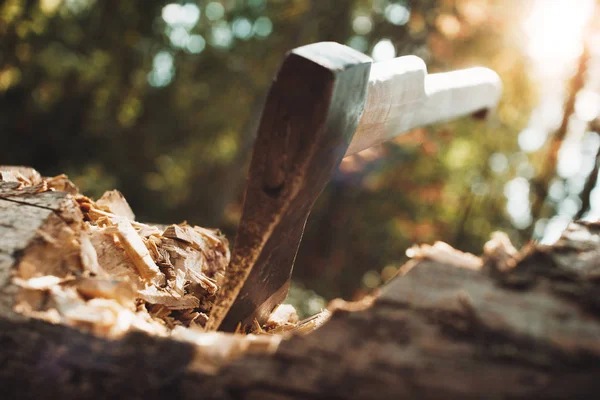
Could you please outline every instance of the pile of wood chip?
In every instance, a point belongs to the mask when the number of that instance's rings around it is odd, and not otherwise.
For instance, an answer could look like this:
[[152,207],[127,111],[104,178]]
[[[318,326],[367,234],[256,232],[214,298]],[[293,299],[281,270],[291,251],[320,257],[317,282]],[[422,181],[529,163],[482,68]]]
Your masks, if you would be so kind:
[[[177,326],[201,328],[205,325],[218,289],[224,278],[230,255],[227,239],[219,231],[186,224],[159,226],[136,222],[134,214],[122,194],[115,190],[106,192],[97,202],[78,193],[77,188],[64,175],[45,179],[36,174],[27,176],[18,170],[2,170],[0,181],[16,183],[12,188],[13,194],[24,193],[31,194],[54,190],[69,192],[80,209],[82,217],[77,228],[78,236],[73,238],[77,243],[71,248],[60,247],[59,252],[78,251],[80,262],[65,266],[52,263],[21,263],[13,280],[22,289],[15,307],[19,312],[54,322],[79,327],[107,337],[117,337],[132,329],[141,330],[154,334],[167,335]],[[47,235],[46,240],[51,242],[57,239]]]

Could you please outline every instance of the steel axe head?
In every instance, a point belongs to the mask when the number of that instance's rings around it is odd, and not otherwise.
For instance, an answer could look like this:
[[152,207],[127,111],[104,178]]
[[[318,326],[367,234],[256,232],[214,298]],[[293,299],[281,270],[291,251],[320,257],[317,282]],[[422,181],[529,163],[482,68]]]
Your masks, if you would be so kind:
[[[426,67],[416,56],[393,60],[387,65],[378,62],[371,71],[372,59],[348,47],[332,42],[321,42],[294,49],[287,54],[269,91],[258,130],[247,180],[242,217],[238,229],[226,278],[212,310],[206,329],[234,331],[239,324],[248,326],[255,320],[264,324],[272,311],[286,298],[294,262],[310,210],[344,156],[395,136],[413,127],[493,107],[499,95],[499,80],[495,74],[477,79],[462,77],[462,84],[442,73],[428,85]],[[462,105],[455,102],[461,98],[468,104]],[[447,105],[443,111],[435,110],[441,105]]]

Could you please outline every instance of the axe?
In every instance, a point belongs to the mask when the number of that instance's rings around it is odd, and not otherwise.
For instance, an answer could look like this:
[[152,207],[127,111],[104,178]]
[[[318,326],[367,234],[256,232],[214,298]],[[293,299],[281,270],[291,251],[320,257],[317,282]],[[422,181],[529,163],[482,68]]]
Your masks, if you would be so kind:
[[424,62],[416,56],[407,56],[376,63],[369,57],[346,46],[331,42],[321,42],[297,48],[287,54],[269,90],[259,126],[249,170],[242,215],[233,248],[230,264],[205,329],[233,331],[240,323],[245,327],[257,320],[261,325],[287,295],[294,262],[310,210],[343,158],[390,139],[413,128],[470,114],[481,115],[495,107],[500,97],[501,83],[497,74],[489,69],[478,67],[458,71],[428,75]]

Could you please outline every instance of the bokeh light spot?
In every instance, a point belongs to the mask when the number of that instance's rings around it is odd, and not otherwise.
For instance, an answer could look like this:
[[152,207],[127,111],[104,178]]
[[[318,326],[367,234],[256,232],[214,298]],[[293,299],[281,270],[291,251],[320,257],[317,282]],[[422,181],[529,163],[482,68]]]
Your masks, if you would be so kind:
[[395,47],[392,42],[388,39],[382,39],[375,45],[372,51],[372,56],[375,61],[382,61],[391,59],[395,57],[396,53]]
[[508,169],[509,163],[508,159],[505,154],[499,153],[495,153],[490,156],[489,161],[489,165],[491,170],[496,173],[500,174],[506,172]]
[[270,35],[272,31],[273,27],[271,20],[267,17],[263,16],[256,19],[253,26],[253,30],[256,35],[260,37],[266,37]]
[[251,8],[262,9],[265,5],[265,0],[248,0],[248,6],[253,7]]
[[582,90],[577,96],[575,106],[575,112],[578,118],[583,121],[588,122],[593,120],[598,117],[600,110],[600,95],[596,92],[589,90]]
[[348,40],[347,45],[361,52],[363,52],[367,51],[368,47],[368,42],[366,38],[365,37],[356,35],[357,36],[353,36]]
[[549,220],[546,226],[543,236],[539,243],[546,245],[550,245],[557,241],[560,237],[565,228],[567,227],[570,221],[570,217],[560,216],[555,216]]
[[169,39],[173,46],[177,47],[182,48],[186,46],[189,40],[189,33],[185,28],[181,27],[173,28],[169,34]]
[[381,284],[381,278],[379,274],[375,271],[372,271],[372,270],[367,272],[363,275],[362,282],[364,286],[370,289],[373,289],[377,287]]
[[154,56],[153,63],[153,67],[152,71],[148,74],[148,82],[151,86],[158,87],[163,87],[168,85],[171,81],[173,77],[174,73],[174,61],[173,57],[169,52],[165,51],[161,51]]
[[55,13],[62,2],[62,0],[41,0],[40,3],[40,8],[42,12],[48,15],[51,15]]
[[409,21],[410,17],[410,10],[402,4],[389,4],[385,9],[384,15],[389,22],[395,25],[405,25]]
[[232,45],[233,41],[233,35],[228,23],[223,21],[212,27],[211,36],[211,44],[216,47],[224,48],[228,48]]
[[217,2],[211,2],[206,6],[205,13],[206,16],[209,20],[214,21],[220,20],[224,16],[225,10],[222,4],[221,4]]
[[235,37],[246,40],[252,36],[252,25],[250,21],[246,18],[237,18],[233,21],[232,26],[232,30]]
[[580,169],[582,163],[580,143],[573,140],[566,140],[559,151],[558,158],[557,171],[560,177],[567,178],[572,177],[576,175]]
[[526,128],[519,134],[518,139],[518,143],[521,149],[526,152],[534,152],[538,150],[543,146],[546,141],[548,133],[545,131],[540,129]]
[[202,35],[191,35],[187,43],[186,47],[187,51],[188,51],[193,54],[198,54],[202,52],[205,48],[206,46],[206,42]]
[[504,193],[507,200],[506,209],[510,216],[514,226],[519,229],[524,229],[531,225],[532,221],[529,199],[530,186],[528,180],[522,177],[517,177],[506,183],[504,189]]
[[171,26],[180,26],[189,29],[195,26],[200,17],[200,10],[197,5],[189,3],[184,5],[173,3],[171,3],[163,7],[161,14],[164,21]]
[[354,19],[353,22],[352,26],[354,31],[359,35],[365,35],[372,31],[373,25],[373,24],[370,17],[366,16],[362,15],[364,16],[359,16]]

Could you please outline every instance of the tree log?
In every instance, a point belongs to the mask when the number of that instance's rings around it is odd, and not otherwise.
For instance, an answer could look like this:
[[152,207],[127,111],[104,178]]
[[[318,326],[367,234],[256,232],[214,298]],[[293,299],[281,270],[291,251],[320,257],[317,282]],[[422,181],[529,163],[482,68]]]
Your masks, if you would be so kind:
[[213,398],[218,399],[324,399],[473,398],[514,399],[553,398],[557,399],[598,398],[600,389],[600,224],[574,222],[554,246],[530,246],[517,254],[490,251],[479,269],[462,260],[425,255],[406,264],[397,277],[385,286],[371,306],[358,311],[338,310],[323,326],[308,335],[285,337],[273,354],[245,354],[210,374],[203,366],[212,362],[191,343],[134,332],[118,339],[103,338],[72,327],[23,316],[13,310],[18,290],[13,281],[14,270],[41,259],[56,265],[73,265],[74,252],[68,251],[77,232],[73,221],[80,217],[68,192],[50,191],[12,196],[11,182],[0,183],[0,384],[3,399],[31,398],[90,399],[112,398],[147,399]]

